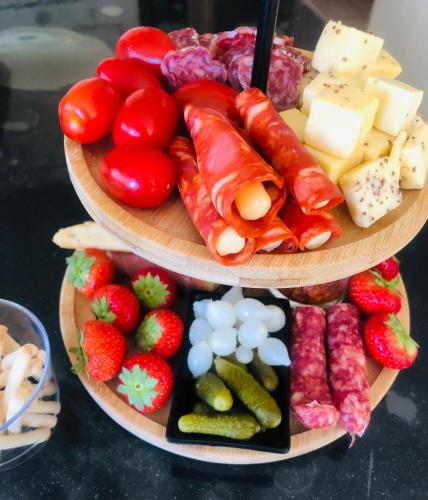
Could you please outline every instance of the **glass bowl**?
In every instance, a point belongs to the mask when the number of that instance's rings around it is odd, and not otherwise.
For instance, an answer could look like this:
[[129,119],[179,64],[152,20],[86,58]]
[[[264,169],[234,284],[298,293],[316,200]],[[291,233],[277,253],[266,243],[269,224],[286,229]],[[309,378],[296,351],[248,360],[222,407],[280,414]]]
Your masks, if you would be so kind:
[[[20,305],[10,301],[0,299],[0,325],[7,326],[8,332],[3,341],[3,347],[0,353],[1,362],[0,367],[0,415],[0,472],[21,464],[40,450],[51,436],[55,428],[60,407],[60,397],[59,388],[52,368],[50,346],[47,333],[41,322],[32,312]],[[20,360],[31,358],[24,373],[21,363],[13,363],[17,358],[17,349],[27,343],[37,347],[31,347]],[[20,394],[23,404],[17,396],[18,392],[13,389],[22,377],[23,372],[25,377],[20,385]],[[4,402],[8,393],[8,405]]]

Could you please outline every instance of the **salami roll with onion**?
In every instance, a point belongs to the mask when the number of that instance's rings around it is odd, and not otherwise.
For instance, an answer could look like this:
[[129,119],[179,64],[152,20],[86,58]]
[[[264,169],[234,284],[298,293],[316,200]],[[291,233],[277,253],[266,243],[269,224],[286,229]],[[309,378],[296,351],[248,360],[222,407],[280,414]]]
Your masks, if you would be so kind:
[[312,250],[320,247],[328,242],[341,236],[342,230],[331,215],[328,213],[323,213],[305,214],[298,205],[291,201],[287,201],[280,211],[280,216],[285,223],[295,235],[298,241],[298,246],[300,250]]
[[[189,104],[185,107],[184,116],[186,124],[194,143],[199,171],[213,203],[221,218],[241,236],[251,238],[261,236],[268,230],[285,200],[286,192],[283,188],[284,180],[245,140],[232,123],[220,113],[210,108],[198,108]],[[267,190],[272,186],[278,188],[272,199]]]
[[298,241],[295,235],[279,217],[276,217],[267,231],[261,236],[255,239],[255,251],[263,253],[295,253],[298,248]]
[[236,265],[245,263],[253,254],[255,243],[254,239],[240,237],[219,215],[215,209],[198,169],[195,154],[191,143],[188,139],[181,137],[174,137],[169,149],[169,155],[176,166],[178,176],[177,185],[184,204],[195,226],[206,243],[209,250],[217,261],[224,265]]
[[278,114],[269,100],[259,89],[250,88],[240,93],[236,99],[235,104],[249,134],[278,172],[284,176],[286,186],[292,196],[303,212],[307,214],[325,211],[330,209],[344,201],[344,196],[336,185],[329,179],[321,168],[299,140],[291,129]]
[[292,309],[290,382],[291,388],[290,406],[295,416],[306,428],[323,428],[330,427],[336,424],[339,417],[339,413],[334,405],[327,379],[327,373],[325,343],[325,334],[326,326],[324,310],[316,306],[303,306]]
[[353,435],[362,436],[369,423],[371,411],[370,406],[370,396],[364,347],[360,327],[360,319],[358,309],[352,304],[342,303],[330,307],[327,311],[327,341],[329,356],[329,377],[333,398],[340,415],[339,424],[348,432]]

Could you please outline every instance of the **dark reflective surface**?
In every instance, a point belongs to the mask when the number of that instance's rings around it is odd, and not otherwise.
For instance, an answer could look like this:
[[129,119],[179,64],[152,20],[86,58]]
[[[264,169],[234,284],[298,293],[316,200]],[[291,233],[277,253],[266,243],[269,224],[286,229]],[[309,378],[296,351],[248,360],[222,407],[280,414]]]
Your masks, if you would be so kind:
[[[205,464],[172,455],[144,443],[123,430],[100,410],[69,370],[69,362],[62,343],[58,321],[58,302],[66,252],[57,249],[49,240],[57,229],[89,219],[68,181],[56,113],[57,104],[66,87],[78,79],[92,75],[99,59],[111,53],[116,39],[125,30],[140,23],[154,24],[169,30],[192,23],[199,31],[230,29],[237,24],[256,24],[258,2],[254,0],[190,0],[186,2],[158,0],[141,2],[110,0],[99,1],[3,0],[0,4],[0,283],[0,296],[23,304],[41,318],[50,336],[55,368],[60,383],[63,408],[55,435],[40,455],[18,469],[0,475],[0,499],[59,498],[63,499],[122,498],[262,499],[291,498],[349,499],[376,498],[428,498],[428,437],[426,423],[428,415],[427,360],[426,250],[428,243],[428,232],[424,230],[400,256],[411,301],[413,334],[423,348],[415,367],[400,375],[392,390],[375,412],[365,436],[348,450],[349,439],[345,438],[313,454],[281,463],[246,467]],[[278,25],[280,30],[296,36],[296,45],[312,48],[324,23],[303,3],[282,1]]]

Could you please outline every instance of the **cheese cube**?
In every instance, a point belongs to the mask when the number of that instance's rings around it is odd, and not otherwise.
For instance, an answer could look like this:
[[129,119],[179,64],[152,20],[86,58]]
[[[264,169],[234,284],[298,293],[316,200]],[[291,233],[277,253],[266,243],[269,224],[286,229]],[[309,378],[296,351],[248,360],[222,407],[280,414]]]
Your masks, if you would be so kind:
[[307,121],[307,117],[304,113],[297,109],[293,108],[279,113],[281,117],[287,125],[291,128],[298,138],[302,141],[305,127]]
[[365,139],[373,125],[373,121],[378,105],[378,99],[364,94],[358,89],[350,86],[342,88],[331,88],[323,90],[312,100],[310,114],[304,131],[304,142],[329,154],[345,159],[350,157],[358,145]]
[[394,136],[398,135],[401,130],[405,130],[411,123],[423,98],[423,91],[401,82],[387,78],[369,77],[364,92],[379,99],[379,106],[375,117],[374,126],[380,130],[386,133]]
[[303,103],[303,94],[305,89],[312,81],[318,74],[318,73],[315,69],[311,68],[310,69],[309,71],[302,75],[299,88],[299,102],[298,107],[301,108]]
[[425,123],[422,117],[417,113],[406,130],[408,138],[410,136],[411,136],[414,130]]
[[371,72],[375,64],[383,45],[383,39],[351,27],[343,25],[339,22],[329,21],[325,27],[320,37],[316,46],[312,61],[312,66],[317,70],[321,72],[327,71],[348,76],[361,78],[365,80]]
[[393,143],[394,137],[384,133],[374,128],[368,133],[368,135],[363,143],[363,162],[373,161],[379,158],[379,157],[388,155],[391,149]]
[[356,225],[364,228],[368,227],[392,210],[400,205],[402,198],[399,186],[400,166],[400,152],[406,138],[406,133],[402,132],[394,142],[390,156],[381,158],[371,162],[364,163],[350,170],[340,178],[340,183],[351,217]]
[[371,76],[394,78],[398,77],[402,71],[402,67],[395,58],[384,49],[382,49],[371,72]]
[[354,79],[344,76],[337,76],[330,72],[324,72],[318,74],[305,88],[303,92],[302,103],[302,111],[309,116],[311,102],[321,91],[327,88],[331,88],[337,86],[340,88],[343,88],[343,86],[347,86],[353,83],[356,83]]
[[428,166],[428,125],[422,121],[418,126],[412,128],[409,137],[401,151],[401,161],[400,184],[402,189],[420,189],[424,187]]
[[358,146],[350,157],[346,159],[341,159],[314,148],[310,146],[306,145],[306,148],[317,161],[331,181],[337,184],[340,177],[349,170],[357,165],[361,164],[363,157],[363,150],[362,146]]

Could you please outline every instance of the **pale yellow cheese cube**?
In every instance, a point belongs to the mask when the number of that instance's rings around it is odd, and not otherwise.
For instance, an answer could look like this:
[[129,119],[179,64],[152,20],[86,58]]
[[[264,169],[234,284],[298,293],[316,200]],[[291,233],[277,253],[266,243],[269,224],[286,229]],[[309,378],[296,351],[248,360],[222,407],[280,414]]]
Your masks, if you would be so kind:
[[281,117],[287,125],[291,128],[298,138],[302,141],[305,127],[307,120],[307,116],[301,111],[295,108],[280,112]]
[[349,170],[357,165],[361,164],[363,157],[363,150],[362,146],[358,146],[350,157],[346,159],[341,159],[314,148],[308,145],[305,145],[306,148],[317,161],[331,181],[337,184],[341,176]]
[[425,183],[428,166],[428,125],[420,119],[422,123],[413,127],[407,141],[401,151],[401,161],[400,184],[402,189],[422,189]]
[[304,134],[304,142],[315,148],[337,157],[346,159],[352,155],[355,149],[365,138],[372,127],[378,104],[377,98],[364,94],[358,89],[350,86],[342,88],[331,88],[323,90],[312,100],[310,112]]
[[299,102],[298,107],[301,108],[303,103],[303,94],[305,89],[312,81],[318,74],[318,73],[315,69],[311,68],[310,69],[309,71],[302,75],[299,87]]
[[375,64],[383,45],[383,39],[359,30],[355,28],[346,26],[339,22],[329,21],[325,27],[320,37],[316,46],[312,61],[312,66],[317,70],[321,72],[330,71],[334,73],[366,79],[372,70]]
[[393,143],[394,137],[378,130],[373,128],[369,133],[363,143],[363,162],[373,161],[379,158],[379,157],[388,155],[391,149]]
[[379,98],[379,106],[375,117],[374,126],[385,133],[395,136],[401,131],[406,129],[410,124],[415,116],[423,97],[423,91],[415,88],[409,85],[393,79],[374,77],[370,76],[365,86],[364,93]]
[[354,83],[355,85],[355,79],[348,77],[335,75],[330,72],[324,72],[318,74],[305,88],[303,92],[302,103],[302,111],[309,116],[311,102],[319,93],[327,88],[332,88],[336,86],[341,87],[350,85]]
[[411,122],[406,130],[408,136],[412,135],[413,131],[417,128],[425,123],[422,117],[419,113],[417,113]]
[[383,157],[371,162],[367,162],[352,169],[343,175],[339,181],[351,216],[355,224],[360,227],[366,228],[400,205],[402,196],[399,185],[400,169],[400,153],[406,138],[406,133],[402,132],[395,140],[389,157]]
[[402,71],[402,67],[394,57],[384,49],[382,49],[371,72],[371,76],[394,78],[398,77]]

